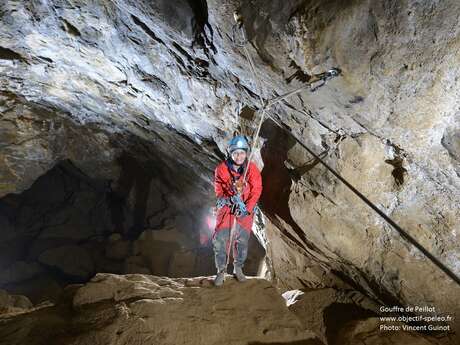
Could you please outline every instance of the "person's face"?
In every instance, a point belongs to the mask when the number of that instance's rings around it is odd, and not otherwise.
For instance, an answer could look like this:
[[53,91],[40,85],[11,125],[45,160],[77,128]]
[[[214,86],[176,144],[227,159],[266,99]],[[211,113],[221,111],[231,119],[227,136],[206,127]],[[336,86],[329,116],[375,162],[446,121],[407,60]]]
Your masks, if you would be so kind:
[[241,150],[239,149],[234,151],[233,151],[231,155],[233,162],[237,165],[242,165],[244,162],[247,156],[247,154],[245,150]]

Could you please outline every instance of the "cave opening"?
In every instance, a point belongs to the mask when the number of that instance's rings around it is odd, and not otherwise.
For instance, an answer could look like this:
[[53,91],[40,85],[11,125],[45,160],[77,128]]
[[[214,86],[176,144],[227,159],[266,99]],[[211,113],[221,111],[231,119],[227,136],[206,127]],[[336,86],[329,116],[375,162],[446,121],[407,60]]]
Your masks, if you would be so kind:
[[339,338],[340,333],[345,328],[348,323],[352,323],[360,320],[364,320],[371,317],[376,317],[375,313],[371,311],[352,304],[338,303],[334,303],[324,309],[324,320],[326,328],[325,334],[329,344],[333,345],[337,345],[341,344],[341,338]]

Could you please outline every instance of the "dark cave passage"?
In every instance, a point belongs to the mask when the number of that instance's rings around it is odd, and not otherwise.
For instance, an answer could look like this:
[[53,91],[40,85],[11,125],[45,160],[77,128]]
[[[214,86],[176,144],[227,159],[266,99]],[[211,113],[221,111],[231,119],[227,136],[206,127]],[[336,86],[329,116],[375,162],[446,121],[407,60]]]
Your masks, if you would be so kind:
[[[115,181],[92,178],[86,175],[69,160],[62,161],[44,175],[39,177],[29,189],[20,194],[10,194],[0,200],[0,221],[1,227],[0,262],[3,272],[0,282],[0,288],[16,294],[27,295],[35,304],[46,300],[57,301],[64,287],[71,283],[85,283],[98,272],[122,274],[135,273],[160,275],[174,277],[188,277],[215,274],[214,258],[210,240],[212,229],[207,208],[187,210],[187,199],[177,197],[154,170],[125,153],[117,160],[121,171],[119,179]],[[264,250],[255,237],[251,235],[249,256],[246,265],[246,273],[253,276],[258,274],[264,255]]]

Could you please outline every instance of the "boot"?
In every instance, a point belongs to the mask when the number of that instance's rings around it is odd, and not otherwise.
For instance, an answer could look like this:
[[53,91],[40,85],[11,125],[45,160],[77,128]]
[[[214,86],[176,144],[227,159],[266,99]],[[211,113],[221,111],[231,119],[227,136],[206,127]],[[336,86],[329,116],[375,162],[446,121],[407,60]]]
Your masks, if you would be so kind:
[[243,282],[247,280],[247,279],[243,272],[241,267],[238,266],[234,266],[234,270],[233,273],[237,280],[241,282]]
[[217,286],[222,286],[224,282],[225,274],[225,272],[223,271],[219,271],[217,274],[215,279],[214,280],[214,285]]

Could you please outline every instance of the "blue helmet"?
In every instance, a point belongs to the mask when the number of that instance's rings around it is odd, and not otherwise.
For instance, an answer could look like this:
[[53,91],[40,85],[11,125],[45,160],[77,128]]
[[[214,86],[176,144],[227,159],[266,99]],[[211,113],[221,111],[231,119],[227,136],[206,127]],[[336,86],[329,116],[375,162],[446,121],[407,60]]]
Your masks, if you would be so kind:
[[249,150],[249,146],[248,142],[244,136],[239,135],[234,137],[230,140],[230,141],[228,145],[228,150],[230,154],[234,151],[238,149],[241,149],[247,151]]

